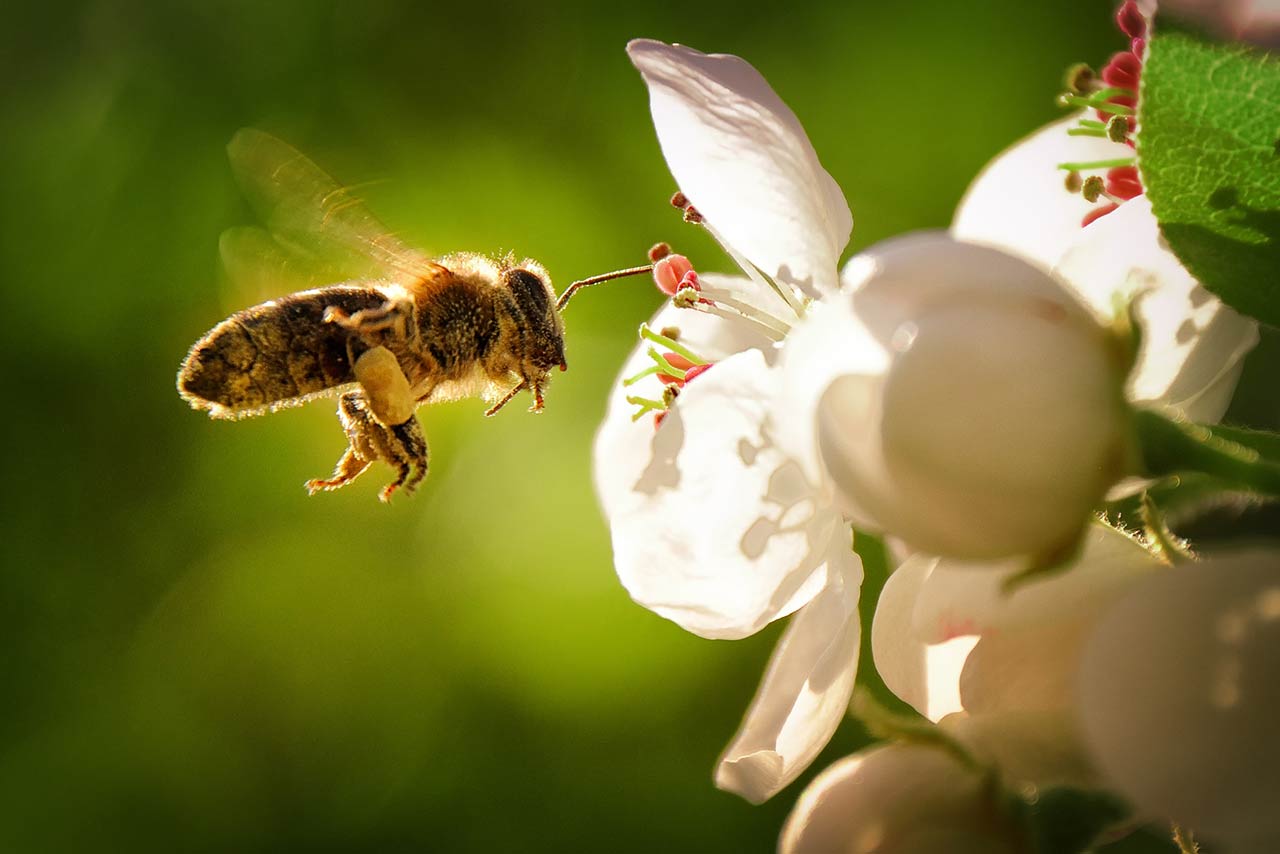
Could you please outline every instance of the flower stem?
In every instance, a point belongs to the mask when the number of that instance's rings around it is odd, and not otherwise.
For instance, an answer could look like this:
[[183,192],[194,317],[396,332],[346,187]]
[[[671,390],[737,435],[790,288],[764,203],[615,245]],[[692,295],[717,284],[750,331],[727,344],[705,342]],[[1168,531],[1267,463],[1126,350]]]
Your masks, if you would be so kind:
[[1280,496],[1280,463],[1266,458],[1255,449],[1227,438],[1202,425],[1174,421],[1150,410],[1139,410],[1134,413],[1134,424],[1140,442],[1142,463],[1147,475],[1157,477],[1186,472],[1197,472],[1209,474],[1264,495]]
[[1175,535],[1168,527],[1160,510],[1149,493],[1144,492],[1141,499],[1140,514],[1144,532],[1152,550],[1168,564],[1176,564],[1196,560],[1195,555],[1185,541]]

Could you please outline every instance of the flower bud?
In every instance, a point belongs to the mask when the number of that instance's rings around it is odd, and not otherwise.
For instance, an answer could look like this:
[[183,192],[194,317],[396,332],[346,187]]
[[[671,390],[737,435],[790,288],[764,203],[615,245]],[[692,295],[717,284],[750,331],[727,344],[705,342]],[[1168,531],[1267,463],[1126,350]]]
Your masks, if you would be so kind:
[[1016,826],[994,801],[998,792],[988,781],[940,749],[920,745],[894,744],[868,749],[835,763],[815,779],[804,792],[784,827],[779,847],[781,854],[828,854],[835,851],[851,854],[1003,854],[1025,850]]
[[1077,699],[1084,740],[1109,784],[1147,815],[1177,821],[1231,852],[1280,851],[1280,741],[1275,730],[1280,717],[1280,552],[1253,550],[1173,567],[1148,577],[1105,613],[1088,641],[1080,671]]
[[940,555],[977,560],[1023,555],[1049,556],[1071,547],[1108,486],[1120,477],[1128,444],[1127,410],[1122,391],[1125,369],[1107,329],[1054,278],[1020,259],[989,248],[961,243],[938,233],[889,240],[855,260],[854,314],[885,351],[879,373],[845,374],[829,385],[818,408],[818,433],[822,459],[849,516],[901,538],[914,548]]

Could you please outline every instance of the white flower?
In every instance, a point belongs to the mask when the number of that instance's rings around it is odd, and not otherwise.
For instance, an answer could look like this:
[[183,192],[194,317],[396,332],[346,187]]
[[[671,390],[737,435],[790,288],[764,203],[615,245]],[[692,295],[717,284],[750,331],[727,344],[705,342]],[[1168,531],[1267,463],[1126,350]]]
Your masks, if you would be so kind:
[[1096,779],[1092,764],[1082,745],[1075,717],[1075,678],[1084,641],[1105,607],[1160,565],[1144,547],[1118,531],[1099,524],[1090,528],[1078,563],[1062,573],[1025,583],[1006,594],[1003,583],[1021,568],[1015,564],[971,564],[913,555],[892,574],[882,592],[873,624],[872,647],[878,671],[894,693],[946,729],[977,756],[996,765],[1011,783],[1088,785]]
[[1195,21],[1219,36],[1274,48],[1280,46],[1280,0],[1161,0],[1161,6],[1168,11]]
[[1043,270],[1002,251],[956,241],[944,234],[926,233],[885,241],[852,261],[845,274],[852,293],[849,324],[828,338],[828,352],[852,346],[879,354],[860,369],[841,374],[825,391],[817,416],[822,458],[837,488],[845,514],[925,552],[975,560],[1058,554],[1072,546],[1108,487],[1122,476],[1130,439],[1121,388],[1127,366],[1113,337],[1078,299]]
[[993,160],[969,188],[956,213],[951,231],[959,239],[1004,249],[1055,272],[1101,315],[1114,312],[1117,298],[1137,297],[1136,314],[1142,328],[1142,348],[1128,384],[1128,398],[1137,405],[1172,408],[1190,420],[1208,424],[1218,421],[1228,406],[1246,355],[1258,342],[1257,323],[1226,306],[1190,276],[1165,245],[1145,196],[1137,196],[1082,229],[1080,222],[1091,207],[1081,196],[1065,191],[1057,163],[1106,160],[1133,154],[1127,146],[1094,137],[1069,137],[1066,132],[1078,119],[1073,116],[1040,129]]
[[[862,567],[851,551],[851,532],[819,478],[812,431],[794,428],[805,416],[778,408],[788,344],[776,345],[804,312],[805,297],[828,293],[838,282],[838,262],[851,228],[852,219],[837,186],[822,168],[799,122],[754,68],[736,56],[706,55],[685,47],[636,40],[627,49],[648,86],[656,131],[676,182],[748,278],[700,276],[703,291],[716,305],[661,309],[651,326],[680,328],[680,342],[716,364],[688,384],[657,430],[649,418],[633,423],[627,397],[645,386],[616,387],[595,444],[596,485],[611,528],[618,576],[636,601],[705,638],[740,638],[794,612],[739,732],[715,771],[717,784],[754,801],[765,800],[796,777],[827,742],[846,711],[856,668],[860,636],[857,603]],[[622,377],[634,376],[650,363],[643,346],[625,364]],[[661,386],[647,378],[651,395]]]
[[983,776],[939,749],[922,745],[892,744],[868,749],[838,761],[816,778],[805,790],[784,827],[779,846],[781,854],[979,854],[1011,854],[1026,850],[1017,825],[995,800],[998,791]]
[[1172,567],[1138,583],[1104,615],[1088,640],[1079,677],[1078,705],[1085,743],[1107,782],[1146,815],[1174,820],[1240,854],[1280,850],[1280,740],[1275,729],[1280,718],[1280,552],[1254,550]]

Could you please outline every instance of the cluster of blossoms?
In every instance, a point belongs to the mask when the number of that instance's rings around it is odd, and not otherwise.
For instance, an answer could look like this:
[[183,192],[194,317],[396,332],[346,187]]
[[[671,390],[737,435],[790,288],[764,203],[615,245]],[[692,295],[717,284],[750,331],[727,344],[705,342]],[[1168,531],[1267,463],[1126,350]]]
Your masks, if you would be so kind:
[[743,275],[702,273],[685,257],[655,246],[655,281],[670,299],[641,330],[641,344],[625,363],[595,443],[596,487],[611,529],[617,573],[635,601],[703,638],[738,639],[790,617],[755,697],[715,770],[716,785],[759,803],[785,788],[816,758],[850,708],[863,633],[858,607],[864,567],[851,545],[860,537],[882,536],[900,561],[882,590],[869,635],[876,666],[889,689],[918,712],[930,739],[882,744],[833,765],[805,790],[782,836],[784,851],[1026,851],[1013,796],[1065,785],[1113,791],[1134,806],[1136,821],[1175,820],[1242,852],[1280,839],[1280,819],[1266,806],[1280,796],[1280,756],[1270,732],[1280,708],[1280,555],[1256,550],[1170,566],[1179,553],[1100,522],[1094,511],[1108,498],[1134,494],[1145,486],[1136,412],[1212,425],[1223,416],[1258,326],[1219,301],[1188,273],[1164,244],[1136,173],[1111,172],[1103,182],[1111,207],[1099,217],[1090,197],[1063,192],[1058,164],[1128,157],[1134,102],[1125,92],[1137,83],[1147,22],[1131,2],[1117,16],[1132,48],[1111,61],[1084,107],[1121,106],[1119,129],[1079,135],[1080,115],[1040,130],[995,159],[966,193],[949,231],[908,234],[871,247],[839,266],[853,223],[844,195],[821,164],[797,118],[752,65],[739,58],[650,41],[632,41],[627,52],[647,85],[658,139],[680,191],[672,202],[723,246]]

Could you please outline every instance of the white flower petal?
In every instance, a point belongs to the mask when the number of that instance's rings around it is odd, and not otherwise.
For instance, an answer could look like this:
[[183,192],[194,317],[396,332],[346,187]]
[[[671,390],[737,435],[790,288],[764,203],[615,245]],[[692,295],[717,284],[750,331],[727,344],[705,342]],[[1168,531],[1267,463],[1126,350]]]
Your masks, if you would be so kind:
[[1087,745],[1111,786],[1145,814],[1175,820],[1240,851],[1273,851],[1257,843],[1280,836],[1280,744],[1275,727],[1280,718],[1280,553],[1261,549],[1217,556],[1163,570],[1136,586],[1102,617],[1088,643],[1079,673],[1077,706]]
[[805,318],[793,327],[782,349],[780,364],[783,374],[776,416],[778,441],[803,466],[813,482],[821,483],[825,476],[817,445],[817,411],[822,395],[834,379],[844,374],[882,375],[887,368],[888,356],[883,345],[854,313],[848,298],[812,302]]
[[1017,828],[992,808],[990,784],[980,775],[937,747],[899,743],[877,746],[841,760],[820,774],[806,789],[785,825],[779,845],[780,854],[862,854],[869,851],[896,854],[1011,854],[1026,848]]
[[993,246],[1019,255],[1048,269],[1080,232],[1083,217],[1096,206],[1086,201],[1081,194],[1068,192],[1064,186],[1065,172],[1057,168],[1057,163],[1106,160],[1134,155],[1132,148],[1097,137],[1070,137],[1066,132],[1082,117],[1078,114],[1043,127],[1017,143],[991,161],[969,187],[956,212],[950,232],[958,239]]
[[1005,582],[1023,568],[1023,561],[972,563],[943,560],[919,587],[913,615],[912,632],[927,643],[941,643],[957,636],[1029,629],[1078,615],[1094,613],[1135,581],[1161,564],[1145,547],[1121,532],[1100,523],[1090,526],[1080,556],[1070,568],[1019,584],[1011,592],[1004,589]]
[[871,643],[877,670],[887,686],[898,697],[934,722],[961,709],[958,680],[966,658],[976,642],[976,638],[958,637],[945,643],[928,644],[916,630],[915,613],[919,596],[938,560],[921,555],[912,555],[892,573],[881,592],[872,626]]
[[662,150],[679,187],[723,239],[767,275],[798,286],[814,295],[834,288],[837,265],[852,228],[852,216],[838,186],[823,168],[797,118],[752,65],[733,55],[703,54],[691,48],[638,39],[628,44],[628,54],[649,88],[652,114]]
[[1054,269],[1100,311],[1110,311],[1116,294],[1126,297],[1138,294],[1137,312],[1143,330],[1142,349],[1128,385],[1128,397],[1138,404],[1160,404],[1173,407],[1195,422],[1217,422],[1225,411],[1246,355],[1258,342],[1257,322],[1235,312],[1202,287],[1180,264],[1160,235],[1146,196],[1133,199],[1079,232]]
[[1219,37],[1257,44],[1270,49],[1280,48],[1280,0],[1162,0],[1162,5],[1168,12],[1191,19]]
[[616,569],[622,582],[637,602],[704,637],[733,638],[746,636],[803,604],[821,588],[831,536],[847,529],[832,510],[820,502],[800,467],[772,441],[769,424],[778,379],[759,350],[749,350],[723,360],[687,386],[659,429],[651,434],[648,462],[638,479],[613,502],[611,521]]
[[846,543],[833,542],[828,563],[829,580],[822,592],[796,613],[773,653],[768,669],[740,729],[722,757],[715,775],[717,787],[735,792],[753,803],[763,802],[794,780],[827,744],[847,710],[856,673],[860,641],[860,624],[857,606],[862,575],[861,564]]
[[[629,492],[652,462],[654,431],[652,415],[632,422],[634,406],[626,401],[628,394],[659,399],[663,385],[655,378],[648,378],[630,387],[624,387],[621,382],[653,364],[647,353],[651,343],[642,340],[628,357],[609,392],[606,414],[595,438],[593,453],[593,472],[596,489],[606,520],[612,517],[618,498]],[[667,301],[648,322],[656,332],[666,327],[678,327],[683,342],[704,358],[715,361],[746,349],[771,348],[773,342],[746,323],[737,323],[689,309],[678,309]],[[707,274],[701,276],[702,282],[752,299],[759,295],[759,285],[746,278]]]
[[1110,341],[1091,310],[1048,273],[1015,256],[936,233],[910,235],[881,243],[857,258],[857,271],[845,271],[855,314],[893,358],[884,376],[846,374],[831,382],[818,407],[817,427],[822,458],[846,514],[896,536],[924,551],[974,559],[1046,553],[1075,540],[1089,512],[1115,477],[1126,423]]

